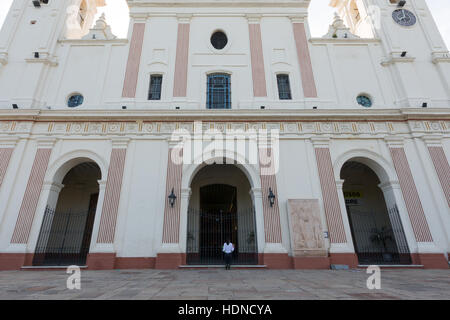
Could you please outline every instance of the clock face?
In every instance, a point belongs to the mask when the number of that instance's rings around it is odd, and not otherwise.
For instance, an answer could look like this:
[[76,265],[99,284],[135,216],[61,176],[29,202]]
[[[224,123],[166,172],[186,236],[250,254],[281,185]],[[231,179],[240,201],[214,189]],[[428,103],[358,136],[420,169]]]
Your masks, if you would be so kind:
[[398,9],[394,11],[393,12],[392,16],[395,22],[402,26],[413,26],[416,22],[417,21],[416,17],[411,11],[404,9]]

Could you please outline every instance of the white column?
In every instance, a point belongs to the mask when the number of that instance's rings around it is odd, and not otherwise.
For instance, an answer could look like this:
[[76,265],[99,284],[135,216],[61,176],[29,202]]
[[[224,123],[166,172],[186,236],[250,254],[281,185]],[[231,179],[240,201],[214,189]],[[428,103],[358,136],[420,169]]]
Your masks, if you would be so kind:
[[190,188],[186,188],[181,190],[181,200],[180,198],[181,203],[180,214],[180,229],[179,248],[179,252],[185,253],[186,251],[187,231],[188,215],[188,211],[190,198],[192,193]]
[[[106,180],[98,180],[99,188],[99,193],[94,221],[92,233],[89,253],[104,252],[102,247],[98,244],[96,240],[98,236],[100,222],[102,211],[104,201],[106,185]],[[105,252],[114,252],[110,250],[108,251]]]
[[[350,223],[344,197],[343,188],[344,180],[336,180],[336,184],[340,209],[342,214],[342,218],[347,241],[347,243],[343,244],[331,244],[330,249],[330,253],[341,253],[346,252],[353,253],[355,252],[353,240],[351,232]],[[329,239],[326,240],[329,242]]]
[[262,253],[265,252],[266,243],[265,242],[264,219],[262,200],[262,192],[261,188],[254,188],[250,190],[250,194],[252,198],[253,203],[255,212],[256,228],[257,241],[258,249],[258,253]]

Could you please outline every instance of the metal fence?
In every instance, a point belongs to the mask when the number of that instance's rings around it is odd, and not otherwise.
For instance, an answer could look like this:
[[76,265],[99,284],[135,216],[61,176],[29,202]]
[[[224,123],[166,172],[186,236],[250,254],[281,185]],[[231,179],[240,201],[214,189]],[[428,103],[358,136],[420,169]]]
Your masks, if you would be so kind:
[[188,213],[187,246],[186,256],[187,264],[194,265],[219,265],[224,264],[224,258],[222,250],[224,242],[228,239],[234,244],[235,248],[232,259],[233,264],[245,265],[258,264],[258,259],[256,229],[255,213],[254,209],[242,210],[235,212],[229,212],[218,210],[201,210],[189,208]]
[[86,260],[89,249],[92,230],[93,215],[88,212],[75,213],[73,212],[55,212],[54,209],[47,207],[45,211],[44,217],[36,247],[33,262],[33,266],[60,266],[77,265],[82,266],[86,264]]
[[349,216],[352,229],[352,233],[356,252],[358,257],[359,263],[364,265],[371,264],[396,265],[405,265],[412,264],[410,252],[400,218],[398,209],[395,204],[392,208],[388,209],[389,222],[382,226],[377,225],[373,212],[350,212]]

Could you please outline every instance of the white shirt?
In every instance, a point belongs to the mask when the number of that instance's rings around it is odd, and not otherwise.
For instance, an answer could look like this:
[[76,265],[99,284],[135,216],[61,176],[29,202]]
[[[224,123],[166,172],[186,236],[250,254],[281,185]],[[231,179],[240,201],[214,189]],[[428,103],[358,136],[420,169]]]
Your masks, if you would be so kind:
[[223,248],[223,252],[229,254],[227,253],[232,253],[234,251],[234,247],[232,243],[230,242],[229,244],[225,243],[224,244]]

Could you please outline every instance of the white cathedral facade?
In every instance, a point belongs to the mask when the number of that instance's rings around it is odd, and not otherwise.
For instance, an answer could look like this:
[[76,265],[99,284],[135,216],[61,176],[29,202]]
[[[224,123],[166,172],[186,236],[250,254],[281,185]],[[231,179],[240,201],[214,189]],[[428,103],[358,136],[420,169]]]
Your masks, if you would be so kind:
[[235,246],[233,266],[263,268],[327,269],[334,265],[358,266],[379,265],[425,268],[448,268],[450,239],[450,55],[424,0],[331,0],[337,13],[324,37],[311,37],[308,25],[309,0],[128,0],[130,23],[127,39],[114,36],[104,15],[96,21],[97,8],[107,5],[106,0],[14,0],[0,34],[0,270],[78,265],[93,269],[154,268],[193,268],[223,264],[222,245],[228,238]]

